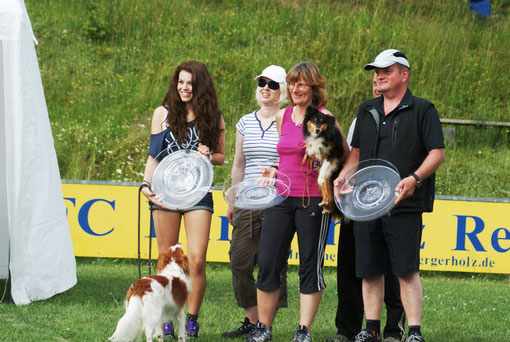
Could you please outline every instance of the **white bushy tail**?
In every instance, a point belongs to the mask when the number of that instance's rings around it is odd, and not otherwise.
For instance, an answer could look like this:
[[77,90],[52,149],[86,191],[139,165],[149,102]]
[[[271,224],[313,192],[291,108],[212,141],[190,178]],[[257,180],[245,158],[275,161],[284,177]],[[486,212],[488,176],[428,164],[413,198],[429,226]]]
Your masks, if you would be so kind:
[[118,323],[115,331],[113,335],[109,339],[110,341],[121,342],[125,342],[138,340],[141,334],[142,330],[142,319],[141,315],[142,311],[142,303],[140,297],[136,296],[132,296],[129,301],[127,305],[125,313]]

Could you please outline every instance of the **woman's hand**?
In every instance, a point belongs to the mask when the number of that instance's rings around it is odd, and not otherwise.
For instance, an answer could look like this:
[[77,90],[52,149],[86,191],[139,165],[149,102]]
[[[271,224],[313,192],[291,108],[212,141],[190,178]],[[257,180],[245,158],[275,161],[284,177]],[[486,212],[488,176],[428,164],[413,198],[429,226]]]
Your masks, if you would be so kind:
[[152,191],[149,184],[144,182],[142,185],[141,193],[152,203],[162,208],[165,208],[161,202],[160,201],[162,197],[162,195],[158,196],[154,193]]
[[277,169],[273,167],[265,167],[263,168],[262,169],[262,173],[261,177],[268,178],[275,178],[277,173]]
[[199,144],[197,150],[197,151],[205,156],[209,159],[211,160],[212,155],[211,155],[209,147],[200,143]]
[[272,185],[277,174],[277,169],[276,169],[272,167],[266,167],[262,168],[262,173],[261,177],[257,180],[257,183],[263,185]]
[[235,212],[235,208],[231,205],[228,206],[228,207],[226,216],[231,225],[233,225],[233,216]]

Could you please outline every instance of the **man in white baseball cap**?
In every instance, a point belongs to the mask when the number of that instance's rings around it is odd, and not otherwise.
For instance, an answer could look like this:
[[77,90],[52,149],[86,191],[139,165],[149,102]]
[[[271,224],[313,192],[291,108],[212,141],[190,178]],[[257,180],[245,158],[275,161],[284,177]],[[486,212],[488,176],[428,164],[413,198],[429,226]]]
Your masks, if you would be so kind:
[[393,49],[389,49],[383,51],[376,57],[374,62],[365,65],[365,70],[369,70],[377,68],[385,68],[397,63],[406,67],[410,70],[410,65],[405,54],[400,51]]
[[423,294],[419,271],[421,235],[422,229],[422,212],[432,212],[433,207],[435,184],[435,171],[445,159],[444,141],[438,114],[433,104],[425,99],[414,96],[408,88],[410,65],[405,55],[398,50],[390,49],[380,53],[373,62],[364,66],[365,70],[375,69],[377,89],[383,95],[362,103],[359,108],[351,144],[352,149],[342,170],[334,182],[335,196],[349,175],[351,167],[362,161],[374,159],[382,159],[394,165],[402,178],[395,188],[396,195],[395,206],[389,214],[370,221],[354,221],[354,232],[356,255],[356,276],[362,279],[362,292],[366,322],[366,328],[355,337],[354,342],[381,342],[380,318],[384,293],[384,276],[387,263],[389,263],[400,284],[402,302],[408,321],[409,330],[406,342],[425,342],[421,332],[421,320],[423,300]]

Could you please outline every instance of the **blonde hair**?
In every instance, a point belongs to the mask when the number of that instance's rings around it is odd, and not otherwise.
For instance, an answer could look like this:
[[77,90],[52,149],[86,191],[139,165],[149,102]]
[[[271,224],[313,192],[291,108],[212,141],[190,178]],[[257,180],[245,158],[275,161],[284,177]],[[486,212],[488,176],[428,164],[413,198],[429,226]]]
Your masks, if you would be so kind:
[[[300,62],[292,67],[289,71],[286,78],[287,84],[296,83],[302,78],[306,84],[312,87],[313,95],[312,101],[312,105],[317,108],[324,106],[327,102],[327,97],[326,82],[325,78],[321,74],[319,69],[313,62]],[[294,105],[290,92],[287,87],[287,95],[292,105]]]

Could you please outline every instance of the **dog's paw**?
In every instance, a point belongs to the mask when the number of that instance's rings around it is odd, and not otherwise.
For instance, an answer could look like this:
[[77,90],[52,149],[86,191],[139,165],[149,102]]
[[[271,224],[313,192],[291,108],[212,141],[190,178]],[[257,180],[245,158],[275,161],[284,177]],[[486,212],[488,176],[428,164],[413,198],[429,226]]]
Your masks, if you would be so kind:
[[322,214],[328,214],[332,213],[332,203],[328,201],[322,200],[318,205],[322,208],[323,208]]
[[[332,203],[328,201],[323,201],[318,204],[318,205],[325,210],[327,210],[327,213],[331,213],[332,211]],[[324,210],[323,213],[325,213]]]
[[323,208],[322,213],[324,215],[329,214],[333,211],[329,208],[330,209],[326,208]]

